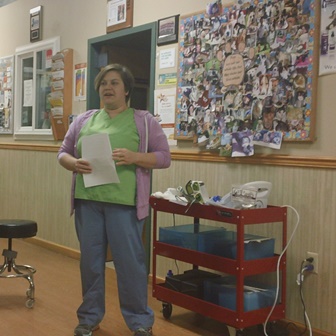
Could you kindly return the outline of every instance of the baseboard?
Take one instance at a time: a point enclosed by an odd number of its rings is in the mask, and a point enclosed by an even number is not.
[[[24,240],[28,241],[33,244],[47,249],[64,255],[78,260],[80,259],[80,254],[79,250],[77,250],[63,246],[58,244],[35,237],[31,237],[33,238],[27,238]]]
[[[65,247],[61,245],[50,242],[36,237],[32,237],[34,238],[29,238],[25,239],[33,244],[37,245],[56,252],[78,260],[80,259],[80,252],[77,250]],[[109,248],[107,250],[106,262],[114,261],[113,260],[113,258]]]
[[[301,335],[305,329],[305,326],[301,323],[285,319],[283,320],[282,320],[279,322],[285,326],[288,326],[289,334],[289,336],[294,336]],[[313,328],[312,331],[312,335],[315,336],[336,336],[335,334],[333,334],[316,329]],[[305,335],[308,335],[309,333],[310,332],[306,331]]]
[[[31,243],[50,250],[64,255],[78,260],[80,259],[80,254],[79,250],[72,249],[61,245],[57,244],[36,237],[24,239]],[[289,336],[296,336],[305,330],[305,326],[301,323],[285,319],[279,322],[285,326],[287,326],[290,332]],[[336,334],[333,334],[319,330],[313,328],[313,336],[336,336]],[[149,276],[149,283],[152,284],[152,273]],[[163,281],[163,279],[157,278],[158,281]]]

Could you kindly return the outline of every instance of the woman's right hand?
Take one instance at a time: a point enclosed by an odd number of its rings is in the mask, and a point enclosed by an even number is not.
[[[87,174],[92,173],[92,169],[89,162],[81,158],[77,159],[76,158],[74,165],[75,169],[74,170],[78,173],[83,174]]]

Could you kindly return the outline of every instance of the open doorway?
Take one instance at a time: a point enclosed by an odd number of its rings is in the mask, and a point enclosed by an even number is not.
[[[129,68],[135,77],[135,87],[131,99],[131,107],[149,110],[152,114],[154,110],[155,67],[156,44],[156,23],[151,23],[137,27],[125,29],[88,40],[88,63],[87,92],[87,109],[95,109],[100,108],[100,102],[98,93],[94,90],[94,80],[101,68],[111,63],[119,63],[123,64]],[[149,216],[146,222],[143,238],[147,255],[147,269],[150,270],[151,228],[151,221]]]
[[[131,99],[131,106],[135,108],[147,109],[152,112],[154,107],[155,67],[156,33],[156,23],[151,23],[137,27],[126,29],[88,40],[88,60],[87,109],[100,108],[99,95],[95,92],[93,83],[94,79],[102,67],[110,63],[119,63],[123,64],[129,68],[135,77],[135,88],[133,96]]]

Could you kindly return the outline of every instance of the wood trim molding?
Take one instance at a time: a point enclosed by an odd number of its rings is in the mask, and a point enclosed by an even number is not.
[[[305,326],[301,323],[286,319],[282,320],[280,322],[286,329],[286,326],[288,326],[287,328],[289,332],[289,336],[296,336],[299,334],[304,334],[305,328]],[[335,336],[335,334],[333,334],[320,330],[316,329],[312,329],[312,334],[315,336]],[[308,335],[308,330],[307,333]]]
[[[60,245],[40,238],[34,237],[30,238],[23,239],[30,243],[38,246],[66,256],[74,259],[79,260],[80,258],[80,252],[77,250]]]
[[[278,155],[258,154],[248,157],[239,157],[235,158],[227,157],[220,157],[217,153],[207,152],[192,152],[175,150],[170,152],[173,160],[188,161],[215,162],[222,163],[245,164],[262,165],[285,166],[295,167],[314,168],[321,168],[336,169],[336,157],[308,157],[300,156]]]
[[[181,161],[204,162],[226,163],[235,164],[265,165],[293,167],[336,169],[336,157],[328,156],[323,156],[319,157],[315,156],[299,156],[283,155],[261,154],[255,154],[254,156],[233,158],[227,157],[222,157],[217,154],[217,152],[204,151],[204,152],[173,149],[171,152],[172,160]],[[61,143],[49,144],[21,143],[0,143],[0,149],[19,150],[35,151],[54,152],[58,152]]]
[[[33,143],[25,143],[21,142],[23,143],[0,143],[0,149],[17,150],[37,151],[52,152],[58,152],[60,145],[61,144],[45,144],[37,143],[39,144]]]

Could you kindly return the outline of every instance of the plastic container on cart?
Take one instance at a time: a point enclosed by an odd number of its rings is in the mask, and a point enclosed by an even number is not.
[[[244,259],[247,260],[258,259],[270,257],[273,257],[274,255],[275,239],[270,237],[258,236],[260,235],[244,234]],[[236,260],[237,254],[237,245],[236,243],[232,245],[232,258]]]
[[[260,235],[244,234],[244,260],[250,260],[262,258],[273,257],[274,254],[275,240],[274,238],[259,236]],[[213,254],[232,259],[237,259],[237,233],[233,231],[226,231],[225,236],[217,237],[216,240],[210,241],[212,240],[203,241],[203,246],[198,250],[208,253]]]
[[[209,245],[219,243],[223,240],[225,240],[227,231],[225,228],[212,226],[201,224],[196,225],[194,224],[186,224],[182,225],[173,226],[165,227],[159,227],[159,241],[165,243],[177,246],[194,250],[200,250],[205,244]]]
[[[234,277],[221,277],[214,279],[208,279],[204,281],[204,300],[211,302],[234,311],[237,309],[236,304],[236,298],[237,290]],[[271,306],[273,305],[276,293],[276,288],[274,287],[265,286],[264,284],[252,282],[245,282],[243,289],[244,312],[260,309]]]
[[[194,270],[190,270],[186,271],[182,274],[175,275],[167,277],[166,276],[166,280],[165,287],[180,292],[184,294],[199,298],[203,298],[204,288],[204,280],[214,278],[219,278],[220,276],[219,274],[197,269]]]

